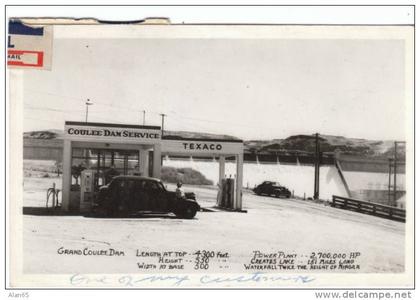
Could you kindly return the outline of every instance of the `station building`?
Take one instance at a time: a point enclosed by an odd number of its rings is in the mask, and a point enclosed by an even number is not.
[[[89,196],[101,186],[109,182],[107,175],[111,169],[116,169],[120,175],[139,175],[149,177],[160,178],[162,162],[162,156],[169,155],[192,157],[216,157],[219,162],[219,190],[226,175],[225,170],[225,159],[234,157],[236,162],[236,176],[234,185],[233,210],[242,210],[243,153],[243,141],[237,140],[199,138],[188,139],[162,136],[161,126],[153,126],[65,121],[63,155],[62,210],[86,210],[91,200]],[[79,176],[72,176],[83,170],[78,184]]]

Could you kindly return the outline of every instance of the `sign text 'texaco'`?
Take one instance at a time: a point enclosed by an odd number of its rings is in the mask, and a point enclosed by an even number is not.
[[[185,150],[222,150],[222,146],[221,144],[209,143],[182,143],[184,147]]]

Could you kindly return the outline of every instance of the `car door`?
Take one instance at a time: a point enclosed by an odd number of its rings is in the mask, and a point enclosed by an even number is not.
[[[136,182],[135,189],[135,204],[138,211],[152,211],[152,201],[148,185],[148,181],[141,180],[137,180]]]
[[[151,211],[158,212],[167,212],[168,210],[168,206],[166,194],[164,189],[162,185],[158,182],[153,181],[149,181],[146,183],[147,191],[148,195],[150,196],[151,210]]]
[[[126,179],[125,179],[121,181],[121,186],[119,194],[119,210],[122,211],[126,212],[130,212],[131,206],[131,189],[133,185],[133,181]]]
[[[269,193],[269,183],[265,182],[262,184],[261,190],[261,194],[262,193],[266,194]]]
[[[170,203],[168,202],[170,201],[169,196],[170,198],[169,194],[163,185],[162,182],[157,182],[158,190],[158,201],[160,209],[165,212],[169,212],[172,204],[173,207],[173,203]]]
[[[129,179],[130,180],[126,180],[125,187],[126,195],[126,199],[125,201],[126,205],[126,209],[130,212],[134,212],[138,211],[138,205],[137,192],[138,184],[137,180]]]
[[[124,178],[113,181],[110,187],[111,189],[111,205],[110,209],[116,213],[123,212],[121,211],[125,211],[128,209],[129,201],[129,193],[127,180]]]
[[[105,196],[104,194],[103,197],[101,204],[103,209],[104,209],[110,212],[116,212],[118,209],[120,196],[120,192],[123,185],[123,184],[120,179],[116,179],[109,183],[108,189]]]
[[[154,182],[152,181],[145,181],[144,186],[144,197],[148,211],[158,211],[158,206],[156,202],[157,196],[157,188]]]

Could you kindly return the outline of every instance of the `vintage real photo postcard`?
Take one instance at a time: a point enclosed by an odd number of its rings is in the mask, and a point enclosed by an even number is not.
[[[413,26],[195,25],[173,24],[162,18],[124,24],[113,24],[91,20],[9,18],[7,32],[8,96],[10,123],[10,196],[7,200],[10,244],[10,287],[120,288],[409,288],[414,286],[414,57]]]

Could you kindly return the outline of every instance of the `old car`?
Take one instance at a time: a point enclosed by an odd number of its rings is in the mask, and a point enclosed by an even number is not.
[[[285,187],[280,185],[279,183],[271,181],[264,181],[264,182],[254,188],[253,191],[258,195],[267,195],[271,196],[280,197],[290,198],[291,196],[291,192]]]
[[[194,193],[189,193],[178,198],[175,193],[167,190],[159,179],[137,176],[129,176],[126,175],[114,177],[110,183],[100,188],[96,198],[93,209],[95,214],[111,217],[120,217],[133,215],[141,213],[174,213],[177,217],[192,219],[200,209],[200,205],[196,202]]]

